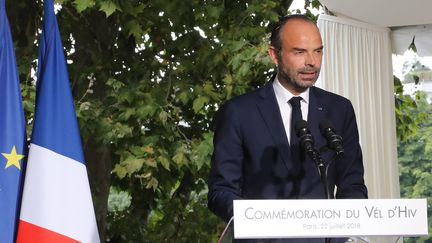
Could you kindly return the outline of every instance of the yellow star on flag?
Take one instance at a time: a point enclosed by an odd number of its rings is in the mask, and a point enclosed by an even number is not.
[[[10,153],[2,153],[2,154],[7,160],[7,162],[5,168],[7,168],[13,165],[19,169],[20,171],[21,169],[21,167],[19,161],[20,160],[25,157],[25,156],[21,154],[17,154],[15,146],[14,145]]]

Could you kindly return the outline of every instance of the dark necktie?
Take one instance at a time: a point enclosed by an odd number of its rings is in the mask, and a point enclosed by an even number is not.
[[[303,120],[301,111],[301,107],[300,102],[303,99],[300,97],[293,97],[288,101],[291,105],[292,109],[291,124],[291,132],[290,139],[292,155],[294,161],[299,161],[300,159],[300,155],[299,140],[295,133],[295,125],[298,121]]]

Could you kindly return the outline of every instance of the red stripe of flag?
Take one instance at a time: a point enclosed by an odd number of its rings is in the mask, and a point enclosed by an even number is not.
[[[37,243],[60,243],[58,242],[65,243],[80,243],[80,242],[66,236],[59,234],[55,232],[21,220],[20,219],[19,228],[19,233],[17,238],[16,243],[30,243],[28,242]]]

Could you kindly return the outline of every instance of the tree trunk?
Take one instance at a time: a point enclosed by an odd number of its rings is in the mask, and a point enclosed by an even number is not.
[[[86,159],[90,185],[92,193],[95,210],[96,218],[98,226],[101,242],[105,242],[106,234],[105,235],[107,212],[108,214],[108,199],[111,182],[110,176],[112,168],[112,156],[109,147],[107,146],[97,144],[91,140],[87,142],[85,149],[85,157]]]

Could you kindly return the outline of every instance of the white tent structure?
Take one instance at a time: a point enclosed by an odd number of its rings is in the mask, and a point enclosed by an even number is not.
[[[419,56],[432,56],[432,15],[430,11],[432,8],[432,1],[424,0],[412,0],[408,1],[404,0],[364,0],[360,1],[356,0],[319,0],[325,7],[336,16],[355,20],[369,24],[378,27],[386,27],[391,29],[390,34],[392,45],[392,52],[398,54],[402,54],[409,46],[415,36],[415,42]]]
[[[431,32],[432,16],[429,11],[432,7],[432,1],[422,0],[361,0],[319,0],[332,15],[319,15],[318,24],[323,38],[324,54],[321,75],[317,85],[333,92],[343,95],[351,100],[356,111],[365,166],[365,178],[369,191],[369,198],[398,198],[400,194],[397,154],[392,61],[392,53],[402,53],[410,46],[415,35],[415,44],[420,55],[432,55],[432,43]],[[372,238],[370,242],[395,242],[396,238]]]

